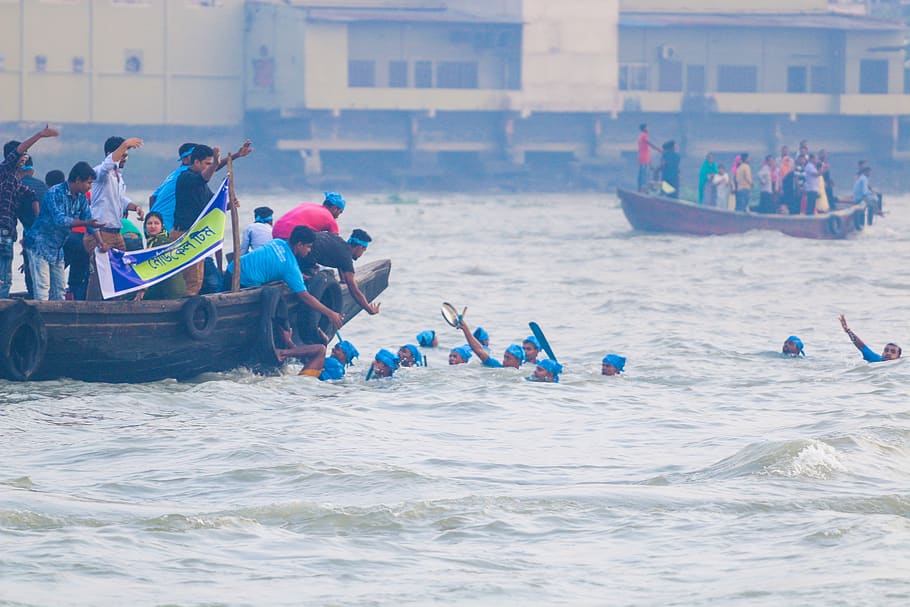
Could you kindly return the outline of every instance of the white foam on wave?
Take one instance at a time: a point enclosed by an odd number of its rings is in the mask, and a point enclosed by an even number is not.
[[[766,467],[766,473],[782,476],[789,478],[802,478],[825,479],[831,478],[835,473],[846,472],[847,468],[841,460],[836,449],[829,444],[816,440],[811,440],[798,449],[796,453]]]

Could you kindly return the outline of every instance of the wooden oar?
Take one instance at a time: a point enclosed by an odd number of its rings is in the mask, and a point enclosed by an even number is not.
[[[558,362],[556,357],[548,341],[542,331],[539,325],[535,322],[529,322],[529,327],[534,335],[540,343],[541,347],[547,354],[550,359]]]

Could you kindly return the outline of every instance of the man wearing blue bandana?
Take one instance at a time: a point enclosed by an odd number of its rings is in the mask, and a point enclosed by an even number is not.
[[[343,364],[333,357],[325,358],[323,369],[318,377],[320,381],[331,381],[344,379],[345,369]]]
[[[792,334],[791,336],[787,337],[782,347],[782,354],[793,357],[805,356],[804,349],[804,345],[800,338]]]
[[[358,259],[364,254],[372,240],[369,234],[361,229],[355,229],[347,241],[329,232],[316,232],[312,250],[300,263],[301,269],[305,276],[311,276],[316,272],[317,266],[329,267],[337,269],[342,281],[347,285],[349,292],[354,299],[368,314],[374,315],[379,313],[380,303],[369,303],[356,282],[353,261]]]
[[[246,227],[241,238],[240,254],[243,255],[264,245],[272,240],[272,228],[273,212],[271,208],[265,206],[254,209],[254,222]]]
[[[449,365],[467,364],[472,356],[471,348],[466,344],[451,349],[448,358]]]
[[[399,367],[400,363],[398,356],[385,349],[380,349],[374,357],[371,376],[378,379],[392,377]]]
[[[435,331],[431,330],[426,330],[419,333],[416,337],[418,344],[422,347],[432,348],[438,346],[438,339]]]
[[[525,354],[525,359],[527,363],[536,363],[537,357],[541,349],[541,345],[535,335],[530,335],[523,340],[522,344]]]
[[[851,339],[854,345],[862,354],[864,359],[868,362],[881,362],[899,359],[902,354],[902,349],[896,344],[890,341],[885,347],[881,355],[877,354],[858,337],[847,325],[844,315],[840,315],[840,320],[842,327]]]
[[[340,341],[333,347],[331,357],[338,360],[345,366],[349,366],[353,365],[353,359],[359,357],[359,352],[351,342],[346,340]]]
[[[423,366],[423,357],[416,345],[411,344],[407,344],[398,349],[398,355],[401,367],[406,367]]]
[[[240,287],[256,287],[270,282],[283,280],[301,302],[317,312],[326,316],[338,330],[344,324],[342,315],[328,308],[318,299],[308,292],[298,264],[308,253],[312,245],[314,235],[310,229],[299,225],[291,235],[289,240],[275,239],[264,246],[240,258]],[[234,261],[228,265],[225,275],[225,285],[231,285]]]
[[[489,349],[490,338],[488,332],[482,327],[478,327],[474,330],[473,335],[481,345],[485,349]]]
[[[535,369],[532,375],[527,378],[529,381],[551,383],[559,383],[559,376],[562,372],[563,366],[556,361],[548,359],[542,359],[536,363]]]
[[[287,238],[294,228],[299,225],[303,225],[317,232],[327,231],[338,236],[339,232],[337,220],[343,212],[346,206],[346,201],[338,192],[325,192],[325,198],[321,205],[313,203],[301,203],[280,217],[274,225],[272,237],[279,238]]]
[[[517,344],[511,344],[505,349],[502,362],[492,357],[491,357],[475,335],[471,333],[470,329],[463,319],[461,323],[461,328],[470,348],[478,357],[484,366],[495,368],[501,368],[505,367],[518,369],[525,361],[525,354],[523,348]]]
[[[624,371],[624,366],[626,362],[626,358],[616,354],[607,354],[602,361],[602,375],[607,376],[613,376],[618,375]]]
[[[198,143],[184,143],[178,149],[178,159],[180,166],[169,174],[149,198],[150,210],[159,212],[162,216],[165,229],[169,232],[173,231],[176,197],[176,183],[181,174],[187,170],[192,163],[190,157]],[[253,150],[251,142],[247,139],[238,151],[229,156],[234,160],[249,155]],[[216,172],[228,163],[226,158],[220,160],[215,169]]]

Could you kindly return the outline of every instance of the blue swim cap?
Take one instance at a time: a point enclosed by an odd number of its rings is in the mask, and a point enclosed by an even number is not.
[[[426,330],[417,334],[416,338],[419,345],[423,347],[432,347],[432,343],[435,338],[435,331],[430,330]]]
[[[471,348],[467,345],[463,345],[453,348],[452,347],[452,351],[458,353],[461,357],[466,363],[470,360],[472,356],[472,352]]]
[[[347,365],[353,365],[353,359],[359,357],[359,352],[351,342],[346,340],[338,342],[337,346],[344,352],[347,359]]]
[[[533,335],[526,337],[523,341],[523,343],[529,343],[533,345],[537,350],[541,350],[541,346],[537,338]]]
[[[395,354],[386,349],[380,349],[375,356],[375,360],[376,360],[390,367],[393,373],[399,367],[399,357]]]
[[[325,192],[324,204],[327,203],[337,207],[343,210],[345,209],[346,203],[342,196],[336,192]]]
[[[332,357],[329,357],[325,359],[323,370],[318,378],[322,381],[333,380],[339,380],[343,378],[345,374],[344,365],[338,360]]]
[[[489,341],[489,334],[485,330],[485,329],[481,327],[477,327],[473,333],[473,335],[479,342]]]
[[[526,363],[526,358],[524,350],[520,345],[516,344],[510,344],[505,351],[513,356],[518,359],[521,364]]]
[[[800,353],[803,353],[804,345],[800,338],[794,335],[790,335],[785,341],[791,341],[796,344],[798,348]]]
[[[558,381],[558,375],[563,371],[563,366],[556,361],[549,359],[543,359],[536,362],[537,366],[542,368],[554,376],[554,381]]]
[[[407,344],[401,347],[408,349],[412,354],[415,360],[415,366],[422,366],[423,362],[423,357],[417,346],[412,344]]]
[[[615,354],[608,354],[603,358],[602,363],[608,363],[615,367],[619,372],[623,372],[626,358]]]

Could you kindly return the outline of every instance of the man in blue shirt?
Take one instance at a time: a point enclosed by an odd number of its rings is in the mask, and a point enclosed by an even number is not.
[[[343,325],[343,316],[329,308],[308,292],[302,275],[299,268],[299,261],[306,257],[312,247],[314,240],[314,232],[304,226],[297,226],[291,234],[288,240],[276,239],[240,258],[240,287],[253,287],[276,281],[284,281],[301,302],[328,318],[337,330]],[[229,288],[234,268],[234,261],[228,265],[224,284]]]
[[[34,299],[39,300],[65,300],[65,284],[63,246],[72,228],[82,226],[97,228],[103,224],[92,218],[91,209],[86,193],[90,191],[95,177],[94,169],[87,162],[78,162],[72,168],[67,182],[59,184],[47,190],[37,218],[24,237],[24,245],[34,283]]]
[[[899,359],[902,354],[902,349],[896,344],[891,342],[886,345],[881,355],[877,354],[862,341],[847,325],[844,315],[840,315],[840,320],[842,327],[849,337],[857,349],[861,351],[864,359],[868,362],[880,362]]]

